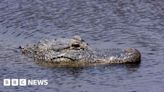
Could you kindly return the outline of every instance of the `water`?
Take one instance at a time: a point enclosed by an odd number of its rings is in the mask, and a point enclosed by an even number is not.
[[[164,61],[164,42],[164,0],[1,0],[0,3],[0,84],[0,92],[32,92],[36,91],[41,92],[89,92],[164,92]],[[51,68],[38,65],[33,62],[33,60],[22,55],[18,50],[19,45],[23,45],[30,42],[35,42],[42,38],[51,37],[49,38],[70,37],[74,35],[79,35],[87,41],[92,46],[100,48],[122,48],[131,47],[139,49],[142,55],[142,60],[141,64],[137,66],[115,65],[99,66],[95,67],[77,68],[78,69],[70,68]],[[2,86],[2,80],[5,78],[15,78],[38,79],[48,79],[49,84],[46,86],[7,87]]]

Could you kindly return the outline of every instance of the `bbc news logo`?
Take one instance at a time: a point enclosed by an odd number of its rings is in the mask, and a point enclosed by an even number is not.
[[[3,79],[3,85],[6,86],[29,86],[42,85],[48,85],[48,80],[35,80],[21,79]]]

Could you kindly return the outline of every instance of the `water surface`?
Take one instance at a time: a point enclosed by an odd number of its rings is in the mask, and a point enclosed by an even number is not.
[[[35,91],[42,92],[46,91],[47,92],[163,92],[164,90],[164,61],[164,23],[164,0],[1,0],[0,3],[0,83],[0,91],[5,92],[31,92]],[[49,68],[35,64],[32,59],[26,57],[21,55],[17,48],[21,45],[32,42],[35,42],[43,38],[50,37],[50,38],[67,37],[71,37],[74,35],[79,35],[87,41],[91,46],[101,48],[123,48],[130,47],[137,48],[142,53],[142,60],[141,64],[137,66],[127,65],[111,65],[83,68]],[[4,87],[1,81],[5,78],[15,78],[38,79],[48,79],[49,83],[47,86],[37,86],[15,87]]]

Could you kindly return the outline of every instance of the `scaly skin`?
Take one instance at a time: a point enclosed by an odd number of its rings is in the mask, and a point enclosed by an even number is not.
[[[83,40],[82,40],[80,36],[74,36],[73,38],[69,39],[48,39],[42,40],[36,44],[29,46],[31,45],[28,45],[24,47],[20,47],[23,54],[24,54],[27,56],[34,58],[38,63],[42,63],[47,65],[59,67],[70,67],[89,66],[96,65],[111,64],[130,63],[140,63],[141,57],[141,56],[140,52],[136,49],[132,48],[122,49],[108,49],[104,50],[98,49],[91,49],[87,43]]]

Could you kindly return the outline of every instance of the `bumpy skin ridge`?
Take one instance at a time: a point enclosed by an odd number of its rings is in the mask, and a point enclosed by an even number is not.
[[[32,45],[28,45],[24,47],[20,46],[22,53],[29,57],[34,58],[38,63],[42,63],[53,66],[62,67],[70,66],[71,67],[88,66],[92,65],[111,64],[130,63],[140,63],[141,59],[141,55],[139,51],[138,50],[133,48],[121,49],[94,49],[89,46],[80,36],[74,36],[73,38],[69,39],[48,39],[42,40],[37,43]]]

